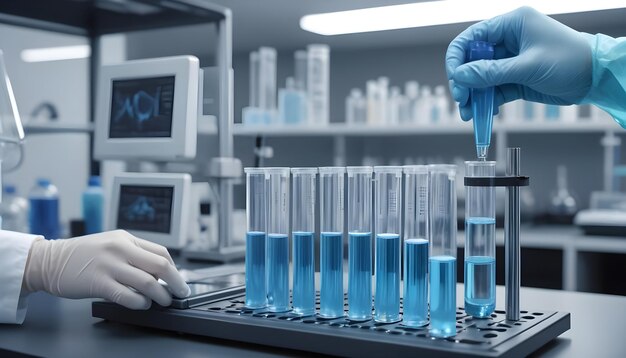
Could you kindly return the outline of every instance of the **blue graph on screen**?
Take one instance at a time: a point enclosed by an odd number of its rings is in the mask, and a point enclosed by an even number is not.
[[[119,122],[123,117],[127,116],[138,121],[139,125],[143,122],[153,117],[156,117],[160,115],[159,106],[161,99],[161,87],[157,87],[153,95],[148,94],[146,91],[141,90],[130,96],[116,96],[115,101],[115,107],[117,110],[114,116],[114,121]]]

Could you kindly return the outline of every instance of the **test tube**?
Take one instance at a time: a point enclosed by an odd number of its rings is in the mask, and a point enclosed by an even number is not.
[[[456,165],[429,165],[430,189],[430,208],[429,212],[430,218],[430,250],[429,263],[430,285],[430,335],[436,337],[450,337],[456,335],[456,245],[457,223],[456,211],[457,207],[456,194]]]
[[[465,286],[465,311],[472,316],[480,318],[490,317],[495,308],[495,187],[478,187],[466,186],[465,213]],[[495,176],[496,161],[466,161],[465,166],[467,177],[491,177]]]
[[[265,170],[262,168],[245,168],[246,178],[246,204],[247,226],[245,267],[246,273],[245,279],[246,287],[245,303],[247,308],[256,309],[265,307],[267,303],[266,297],[265,260],[266,228],[266,198],[265,191],[266,185]]]
[[[402,200],[402,167],[398,166],[374,166],[375,182],[374,198],[375,202],[375,227],[376,231],[375,272],[376,287],[374,303],[375,309],[374,319],[378,322],[394,322],[400,320],[400,278],[401,272],[400,259],[401,247],[400,243]]]
[[[492,129],[493,119],[494,91],[493,87],[485,88],[471,88],[471,99],[473,114],[473,121],[475,138],[475,142],[477,153],[479,159],[485,160],[487,156],[490,143]],[[469,61],[484,60],[492,60],[494,57],[494,48],[493,44],[483,41],[470,41]]]
[[[324,125],[329,123],[329,95],[330,91],[329,87],[330,75],[330,46],[322,44],[312,44],[307,46],[308,55],[307,62],[307,77],[306,77],[308,92],[309,104],[308,108],[309,114],[308,118],[311,124]]]
[[[404,260],[403,315],[403,325],[411,327],[419,327],[428,324],[428,253],[429,247],[428,236],[429,180],[428,167],[424,165],[404,166],[405,186],[405,210],[404,233]]]
[[[267,293],[267,310],[274,312],[288,311],[290,307],[289,286],[289,241],[288,237],[289,229],[289,181],[290,173],[289,168],[278,167],[276,168],[266,168],[267,182],[266,190],[267,206],[266,269]]]
[[[293,313],[304,316],[313,315],[315,311],[315,286],[314,275],[315,271],[314,252],[315,211],[317,168],[291,168],[293,193],[292,214],[292,241],[293,273]]]
[[[371,292],[372,260],[371,236],[372,228],[372,167],[365,166],[361,167],[347,167],[348,191],[348,212],[349,252],[348,261],[349,265],[348,280],[348,301],[349,307],[348,316],[349,320],[370,320],[372,312],[372,296]]]
[[[344,185],[345,167],[319,167],[320,177],[320,270],[321,279],[320,304],[320,316],[326,318],[336,318],[344,315],[343,274],[343,243],[344,221]]]
[[[250,60],[250,76],[249,78],[250,82],[249,89],[250,87],[249,100],[249,107],[259,107],[259,55],[258,51],[254,51],[250,53],[249,62]]]
[[[268,47],[260,47],[258,51],[259,55],[259,93],[258,91],[259,106],[262,110],[262,124],[270,124],[274,122],[276,118],[277,96],[277,56],[276,49]]]

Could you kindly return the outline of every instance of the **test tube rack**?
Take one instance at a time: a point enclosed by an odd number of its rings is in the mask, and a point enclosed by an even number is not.
[[[505,303],[506,310],[496,310],[490,317],[482,319],[473,318],[464,311],[463,307],[457,307],[456,318],[456,336],[448,338],[437,338],[429,335],[428,325],[421,327],[407,327],[400,323],[377,323],[372,320],[364,321],[351,321],[346,318],[326,319],[315,316],[299,316],[289,312],[280,313],[270,312],[265,309],[253,310],[244,307],[245,294],[238,294],[210,302],[205,302],[184,310],[158,307],[145,311],[132,311],[115,304],[106,302],[93,302],[92,316],[113,321],[184,333],[332,355],[368,357],[395,356],[478,357],[516,357],[529,355],[570,329],[570,313],[564,312],[533,310],[520,310],[519,290],[520,286],[520,220],[519,187],[529,185],[529,178],[520,175],[520,148],[509,148],[507,154],[507,166],[506,175],[501,177],[465,177],[465,186],[506,186],[505,241],[506,290]],[[316,293],[316,311],[319,311],[320,297]],[[347,298],[344,294],[344,309],[348,307]]]
[[[440,357],[517,357],[529,355],[570,328],[570,313],[536,310],[520,311],[520,319],[516,321],[507,320],[504,311],[497,310],[487,319],[476,319],[466,314],[462,307],[457,307],[457,335],[443,340],[429,336],[427,326],[416,328],[403,326],[401,322],[386,324],[376,323],[372,320],[364,321],[351,321],[345,318],[325,319],[314,316],[302,317],[289,312],[277,313],[264,310],[251,310],[244,307],[245,295],[236,295],[221,300],[196,306],[185,310],[166,308],[153,308],[147,311],[131,311],[113,303],[93,302],[93,316],[113,321],[189,334],[332,355],[367,357],[399,356]],[[317,311],[319,311],[319,291],[316,298]]]

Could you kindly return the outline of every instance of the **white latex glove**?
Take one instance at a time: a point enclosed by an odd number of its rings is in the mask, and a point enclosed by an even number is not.
[[[172,258],[164,247],[135,237],[124,231],[118,230],[70,239],[49,241],[40,239],[33,242],[26,265],[23,288],[29,292],[44,291],[57,296],[69,298],[103,298],[132,309],[149,309],[152,300],[163,306],[170,306],[172,298],[168,290],[157,282],[159,278],[167,282],[170,292],[179,297],[186,297],[191,293],[188,286],[175,268]]]

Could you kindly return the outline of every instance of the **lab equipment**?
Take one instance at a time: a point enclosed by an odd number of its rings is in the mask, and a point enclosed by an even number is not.
[[[571,194],[568,187],[568,181],[567,168],[563,165],[559,165],[557,168],[557,188],[551,197],[550,214],[553,215],[555,219],[565,220],[569,221],[578,210],[576,200]]]
[[[406,98],[407,114],[405,120],[409,123],[415,123],[416,121],[417,110],[419,95],[419,83],[416,81],[407,81],[405,84],[405,94]]]
[[[348,186],[348,211],[349,253],[348,260],[349,264],[348,277],[348,319],[353,320],[370,320],[372,313],[372,243],[371,239],[372,227],[372,180],[373,168],[365,166],[360,167],[348,166],[347,170]]]
[[[544,118],[547,121],[556,121],[560,120],[560,106],[554,105],[545,105]]]
[[[449,103],[448,99],[446,95],[446,91],[444,86],[439,85],[435,87],[434,92],[433,105],[431,111],[431,122],[437,123],[441,123],[449,121],[450,116],[449,107]]]
[[[290,310],[289,283],[289,187],[290,172],[289,168],[276,167],[274,168],[266,168],[267,180],[266,196],[268,201],[266,214],[267,220],[266,257],[267,303],[267,309],[272,312],[282,312]]]
[[[574,219],[574,224],[582,228],[586,235],[604,235],[626,237],[626,193],[616,192],[591,192],[590,209],[578,211]]]
[[[611,59],[617,59],[624,46],[613,46],[621,42],[613,39],[608,40],[602,35],[594,36],[576,31],[529,7],[522,7],[504,16],[496,17],[470,26],[450,43],[446,56],[446,71],[451,84],[454,100],[458,102],[468,98],[468,88],[483,88],[498,86],[501,96],[497,96],[494,106],[499,107],[503,100],[514,101],[522,97],[535,102],[564,105],[583,102],[604,105],[613,108],[615,116],[619,118],[623,107],[617,104],[618,93],[624,94],[623,88],[615,82],[610,85],[592,86],[592,77],[595,83],[603,83],[617,74],[607,68],[613,65]],[[477,61],[464,64],[470,41],[475,40],[478,33],[489,33],[489,39],[497,39],[496,47],[507,49],[506,53],[498,54],[496,61]],[[461,103],[461,115],[464,120],[469,120],[472,116],[470,102]],[[536,55],[547,53],[551,56]],[[511,57],[510,53],[517,54]]]
[[[429,244],[428,240],[429,198],[429,180],[428,167],[423,165],[404,166],[405,199],[404,240],[404,250],[403,325],[410,327],[419,327],[428,324],[428,256]]]
[[[307,93],[307,73],[308,69],[307,66],[308,56],[307,51],[303,50],[298,50],[294,52],[294,75],[295,85],[296,89]]]
[[[262,168],[245,168],[246,178],[246,210],[247,232],[246,236],[245,279],[245,305],[249,308],[261,308],[267,306],[266,287],[266,229],[267,219],[266,215],[267,205],[267,182],[265,170]]]
[[[350,94],[346,99],[346,123],[353,124],[367,124],[367,103],[360,88],[353,88],[350,93]]]
[[[202,101],[197,101],[202,92],[199,88],[203,82],[198,58],[191,56],[178,56],[152,59],[127,61],[119,64],[101,66],[97,102],[94,155],[98,159],[117,159],[132,158],[170,160],[195,157],[196,151],[198,111]]]
[[[277,56],[276,49],[269,47],[260,47],[258,51],[259,55],[258,102],[259,100],[258,107],[262,110],[263,118],[263,124],[271,124],[275,122],[276,116],[276,102],[277,80]]]
[[[49,179],[41,178],[37,180],[36,184],[31,190],[29,196],[29,205],[30,209],[29,216],[29,223],[30,233],[44,236],[48,240],[54,240],[60,238],[61,232],[59,214],[59,196],[57,187],[52,184]]]
[[[317,173],[318,168],[291,168],[293,193],[292,200],[292,237],[293,249],[292,253],[293,261],[293,312],[298,315],[306,316],[315,314],[315,283],[314,279],[315,269],[315,254],[314,250],[315,242],[314,236],[315,228],[315,216]]]
[[[420,86],[420,95],[418,100],[417,105],[415,116],[415,120],[417,123],[424,124],[430,123],[433,105],[434,101],[431,90],[431,86]]]
[[[279,108],[278,112],[279,116],[279,122],[282,124],[306,124],[306,104],[307,100],[306,93],[296,88],[294,77],[288,77],[286,80],[286,88],[279,90]]]
[[[320,303],[320,316],[326,318],[333,318],[342,317],[344,313],[343,268],[344,206],[344,187],[345,167],[319,167],[320,179],[320,274],[321,278]]]
[[[366,83],[367,110],[367,123],[371,125],[379,124],[382,120],[379,116],[380,112],[381,100],[381,96],[379,88],[377,81],[373,80],[368,80]]]
[[[495,289],[495,187],[479,187],[467,186],[465,204],[465,290],[465,311],[474,317],[483,318],[490,316],[494,312],[496,300]],[[496,161],[467,161],[465,165],[465,177],[495,177]]]
[[[471,88],[471,99],[473,115],[473,120],[477,157],[482,160],[486,159],[491,140],[491,134],[493,122],[494,92],[494,87],[487,87],[483,88]],[[494,45],[484,41],[469,41],[469,48],[468,61],[487,60],[492,60],[494,57]]]
[[[456,335],[456,238],[457,230],[456,213],[457,209],[456,192],[456,165],[429,165],[430,198],[429,219],[430,241],[429,272],[430,276],[430,322],[429,332],[432,337],[448,337]]]
[[[170,307],[178,309],[188,309],[194,306],[200,305],[208,301],[217,301],[235,295],[241,295],[246,293],[246,287],[245,285],[246,275],[242,273],[230,273],[222,275],[205,277],[198,280],[194,280],[188,283],[191,292],[188,297],[182,298],[172,297],[172,303]],[[243,307],[250,309],[247,304]]]
[[[405,98],[402,95],[399,87],[395,86],[390,88],[389,99],[388,97],[387,106],[386,123],[389,124],[396,125],[400,123],[400,111]]]
[[[5,185],[3,189],[2,201],[0,204],[1,229],[6,230],[23,233],[29,233],[28,212],[28,201],[24,198],[20,197],[17,193],[16,187],[13,185]]]
[[[151,173],[124,173],[114,177],[110,213],[110,222],[108,226],[109,230],[120,229],[126,230],[134,235],[167,247],[179,249],[185,246],[187,239],[189,217],[191,178],[189,174]]]
[[[98,176],[90,176],[88,183],[88,188],[82,193],[82,203],[83,217],[85,224],[85,234],[92,234],[104,231],[103,230],[103,223],[104,215],[103,217],[104,205],[104,195],[101,184],[100,177]]]
[[[312,44],[307,46],[308,57],[307,58],[307,76],[308,108],[308,119],[310,124],[315,125],[327,125],[329,122],[330,82],[330,46],[321,44]]]
[[[12,143],[17,144],[21,143],[25,136],[12,87],[4,61],[4,58],[2,50],[0,50],[0,159],[4,160],[3,146],[7,143]]]
[[[382,76],[377,79],[376,83],[378,88],[378,106],[374,109],[378,112],[376,115],[380,124],[384,124],[388,123],[389,117],[388,119],[389,91],[389,77]]]
[[[402,167],[396,166],[374,166],[375,186],[374,194],[375,208],[376,250],[375,255],[375,270],[376,286],[374,303],[375,309],[374,321],[388,323],[400,320],[400,284],[401,274],[400,259],[401,247],[400,242],[402,202]]]

